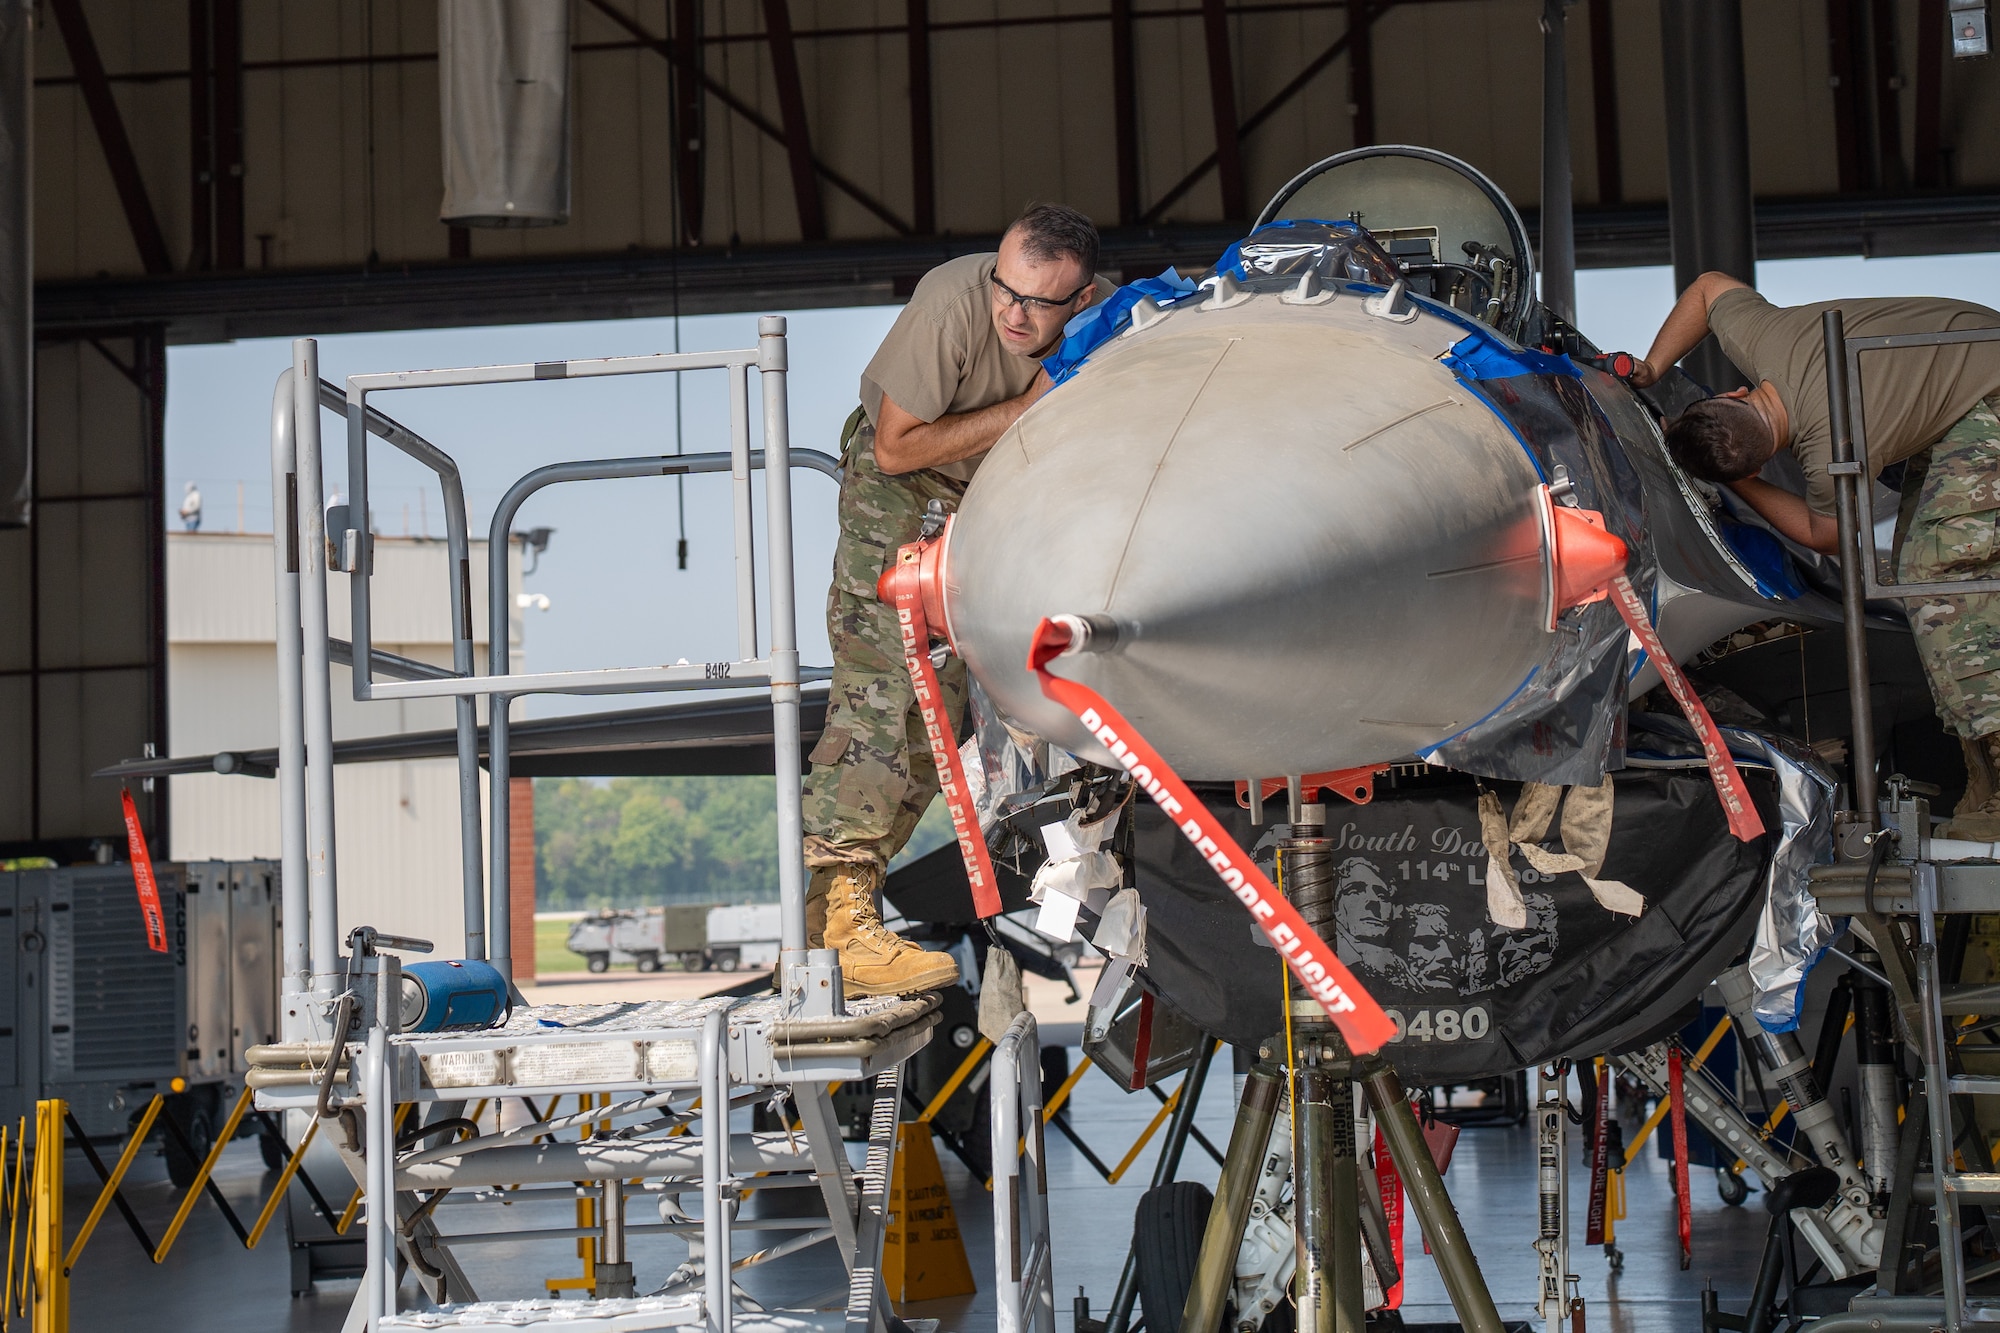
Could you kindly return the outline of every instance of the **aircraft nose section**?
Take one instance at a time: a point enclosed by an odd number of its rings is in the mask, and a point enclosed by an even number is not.
[[[1181,314],[1100,357],[1029,412],[986,458],[952,525],[939,570],[953,642],[995,701],[1014,719],[1080,754],[1104,759],[1071,716],[1042,697],[1024,658],[1041,617],[1072,614],[1115,627],[1116,645],[1056,668],[1095,687],[1189,777],[1232,778],[1353,766],[1426,749],[1478,720],[1516,690],[1543,654],[1546,570],[1535,466],[1497,417],[1435,360],[1455,330],[1384,327],[1347,298],[1345,319],[1317,310],[1309,320],[1263,298],[1242,312]]]

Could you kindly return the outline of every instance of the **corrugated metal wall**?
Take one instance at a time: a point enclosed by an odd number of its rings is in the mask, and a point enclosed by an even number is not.
[[[87,17],[137,162],[137,173],[177,270],[213,261],[231,201],[194,177],[199,136],[191,135],[188,4],[241,15],[241,241],[245,266],[291,268],[440,260],[452,244],[441,223],[435,5],[428,0],[180,0],[65,0]],[[725,95],[779,130],[785,121],[765,32],[765,0],[574,0],[575,186],[573,221],[561,228],[472,234],[474,257],[604,254],[672,246],[676,203],[671,66],[660,50],[677,9],[698,12],[703,75],[702,238],[708,246],[789,244],[802,234],[786,143],[723,104]],[[1028,199],[1064,199],[1109,225],[1119,221],[1111,0],[929,0],[936,229],[966,235],[998,231]],[[1348,53],[1337,56],[1242,138],[1246,194],[1251,210],[1305,164],[1355,144],[1357,123],[1371,120],[1376,142],[1419,142],[1467,157],[1525,206],[1536,203],[1538,176],[1539,0],[1402,0],[1372,23],[1370,108],[1354,103]],[[1760,197],[1832,195],[1841,188],[1830,17],[1845,4],[1862,18],[1882,11],[1896,37],[1887,59],[1903,183],[1919,146],[1918,0],[1760,0],[1744,5],[1754,186]],[[789,0],[808,136],[819,161],[904,224],[914,221],[908,0]],[[44,280],[142,272],[141,255],[62,34],[51,23],[39,34],[37,122],[38,272]],[[1138,193],[1143,214],[1216,149],[1201,5],[1188,0],[1132,5]],[[1623,200],[1660,203],[1666,195],[1656,0],[1619,0],[1572,9],[1570,45],[1579,202],[1598,202],[1591,15],[1611,15]],[[1246,125],[1347,33],[1349,4],[1235,2],[1228,25],[1237,117]],[[1989,63],[1945,61],[1938,71],[1949,185],[2000,186],[2000,82]],[[829,180],[819,182],[830,240],[890,237],[896,228]],[[1224,214],[1213,170],[1149,222],[1211,221]],[[1881,99],[1868,89],[1861,138]]]
[[[117,783],[88,777],[96,768],[142,753],[147,742],[165,747],[164,609],[160,487],[165,353],[157,332],[126,330],[38,347],[33,521],[29,528],[0,531],[0,813],[0,848],[40,848],[70,856],[83,856],[92,837],[122,838]],[[157,839],[165,793],[135,792],[143,826]]]
[[[276,743],[276,682],[270,536],[169,533],[166,538],[171,726],[178,755],[270,747]],[[359,924],[435,940],[447,954],[456,954],[463,932],[455,761],[425,761],[340,766],[334,775],[341,932]],[[254,778],[206,774],[172,778],[171,856],[177,860],[241,860],[279,856],[277,783]],[[443,541],[377,537],[374,614],[379,649],[449,667],[448,561]],[[451,727],[454,710],[448,700],[355,702],[347,668],[335,666],[332,696],[336,740]],[[485,662],[486,543],[476,542],[472,560],[477,660]],[[330,585],[330,633],[347,638],[347,583],[337,576]],[[509,617],[514,649],[519,652],[520,618]],[[482,820],[491,802],[482,777]],[[518,547],[509,549],[518,576]]]

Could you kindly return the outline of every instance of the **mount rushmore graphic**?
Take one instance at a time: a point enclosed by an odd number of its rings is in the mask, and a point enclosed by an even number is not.
[[[1485,888],[1489,868],[1487,851],[1477,834],[1447,824],[1421,831],[1414,824],[1394,833],[1363,832],[1352,822],[1328,834],[1337,851],[1351,852],[1337,863],[1335,888],[1336,950],[1343,961],[1390,994],[1472,997],[1503,988],[1551,967],[1560,941],[1555,896],[1533,886],[1547,879],[1530,867],[1519,870],[1526,924],[1510,929],[1490,919]],[[1261,857],[1271,857],[1278,839],[1268,833],[1256,849]]]

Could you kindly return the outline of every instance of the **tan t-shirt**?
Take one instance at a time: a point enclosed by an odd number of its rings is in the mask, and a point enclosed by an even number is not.
[[[1727,356],[1750,380],[1770,380],[1784,405],[1790,421],[1792,449],[1808,478],[1808,507],[1825,515],[1834,513],[1834,487],[1826,466],[1832,461],[1822,316],[1827,309],[1841,309],[1847,337],[2000,328],[2000,312],[1970,302],[1928,297],[1851,299],[1777,308],[1751,289],[1732,289],[1717,297],[1709,309],[1709,324]],[[1860,359],[1869,476],[1930,446],[1983,397],[2000,389],[2000,341],[1867,352]]]
[[[972,412],[1024,394],[1040,367],[1040,362],[1008,352],[993,325],[991,280],[997,253],[964,255],[932,269],[922,279],[860,378],[860,401],[871,423],[878,423],[884,396],[921,421],[932,422],[945,415]],[[970,481],[983,455],[931,469],[960,481]],[[1093,300],[1101,300],[1116,287],[1099,276]]]

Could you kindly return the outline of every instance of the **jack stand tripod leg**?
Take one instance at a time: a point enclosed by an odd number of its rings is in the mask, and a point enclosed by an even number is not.
[[[1424,1233],[1465,1333],[1502,1333],[1503,1326],[1489,1290],[1395,1071],[1376,1055],[1361,1060],[1362,1083]]]
[[[1365,1315],[1360,1263],[1360,1229],[1357,1162],[1354,1148],[1352,1084],[1345,1076],[1347,1060],[1322,1064],[1319,1050],[1303,1051],[1295,1112],[1301,1157],[1294,1174],[1297,1259],[1294,1282],[1299,1333],[1364,1333]]]
[[[1269,1143],[1284,1081],[1279,1069],[1261,1061],[1246,1077],[1244,1092],[1224,1161],[1180,1326],[1184,1333],[1215,1333],[1221,1326],[1231,1288],[1261,1162]]]
[[[1360,1225],[1362,1238],[1378,1281],[1385,1292],[1400,1281],[1401,1276],[1390,1237],[1386,1212],[1381,1195],[1378,1179],[1367,1157],[1361,1155],[1366,1145],[1357,1139],[1358,1200],[1360,1207]]]

